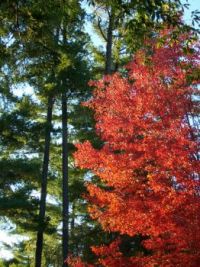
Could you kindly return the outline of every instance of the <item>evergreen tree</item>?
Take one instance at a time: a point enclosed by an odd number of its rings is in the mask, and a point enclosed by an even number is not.
[[[49,210],[45,216],[47,181],[48,160],[50,137],[50,131],[52,103],[54,98],[57,105],[60,105],[61,95],[66,94],[68,103],[72,98],[76,103],[75,99],[86,93],[88,70],[86,60],[82,57],[86,58],[85,45],[87,41],[81,29],[82,24],[83,14],[77,1],[73,1],[62,6],[59,1],[54,3],[49,0],[43,10],[43,1],[31,1],[25,2],[21,1],[16,4],[8,3],[2,3],[3,8],[13,9],[16,13],[15,18],[5,11],[6,18],[8,22],[8,26],[13,26],[8,28],[7,35],[12,35],[12,42],[9,50],[13,57],[20,65],[15,72],[10,76],[18,79],[12,84],[18,85],[21,83],[26,83],[32,86],[36,94],[38,105],[49,108],[48,123],[42,123],[41,127],[45,128],[44,124],[47,124],[45,137],[43,132],[40,138],[36,137],[35,142],[41,138],[46,140],[45,159],[43,170],[43,191],[40,209],[42,210],[39,215],[39,222],[35,229],[39,229],[38,235],[39,235],[38,264],[40,265],[42,242],[42,237],[45,230],[48,234],[49,218]],[[40,157],[39,162],[41,163],[44,144],[42,140],[42,145],[34,143],[34,148],[33,153],[39,153]],[[55,137],[59,138],[60,130],[55,128],[52,130]],[[51,169],[55,164],[51,162],[49,176],[58,170]],[[62,31],[66,31],[66,41],[60,42],[62,38]],[[65,241],[65,251],[67,239],[63,237],[63,244]],[[38,184],[34,189],[38,192]],[[43,118],[43,109],[40,114]],[[57,151],[56,144],[53,149]],[[75,75],[80,75],[78,80]],[[65,199],[68,195],[63,194]],[[23,144],[21,148],[23,151],[24,147]],[[55,107],[60,110],[59,106]],[[32,188],[29,192],[31,195]],[[57,197],[60,199],[61,195]],[[58,201],[57,205],[60,205]]]

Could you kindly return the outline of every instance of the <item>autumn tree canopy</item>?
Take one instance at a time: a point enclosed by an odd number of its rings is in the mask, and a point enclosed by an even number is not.
[[[95,149],[88,141],[77,145],[78,150],[75,154],[75,158],[79,167],[89,169],[100,181],[97,185],[91,182],[87,184],[89,208],[90,216],[99,221],[105,231],[117,233],[119,237],[110,244],[92,248],[98,259],[96,264],[104,266],[189,266],[195,267],[200,266],[200,212],[199,171],[198,132],[192,119],[197,110],[199,51],[198,43],[189,47],[185,36],[181,36],[176,41],[170,42],[170,32],[165,33],[162,37],[162,44],[158,41],[151,41],[145,49],[141,49],[127,67],[127,71],[123,75],[118,73],[90,83],[96,88],[92,99],[85,104],[95,112],[96,130],[103,142],[103,146],[99,149]],[[120,246],[123,235],[133,238],[131,253],[127,256]],[[140,250],[134,250],[134,238],[140,236]],[[77,261],[74,266],[86,266]]]

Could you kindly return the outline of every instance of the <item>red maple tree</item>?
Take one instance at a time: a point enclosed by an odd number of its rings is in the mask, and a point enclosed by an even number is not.
[[[75,154],[76,161],[79,166],[90,170],[101,179],[103,186],[99,186],[92,183],[87,184],[89,207],[90,216],[99,221],[105,231],[114,232],[132,237],[140,235],[143,241],[141,245],[149,253],[145,254],[141,251],[135,252],[127,258],[120,249],[120,237],[110,244],[92,248],[98,259],[97,265],[113,267],[120,266],[137,266],[148,267],[163,266],[200,267],[200,188],[198,143],[197,130],[191,122],[191,115],[197,108],[195,95],[198,91],[198,84],[197,75],[192,75],[199,66],[199,53],[198,46],[188,48],[189,53],[184,54],[182,49],[187,50],[184,36],[179,37],[176,41],[170,42],[169,33],[163,37],[165,41],[159,46],[157,41],[151,42],[149,48],[140,50],[127,67],[127,74],[122,75],[118,73],[104,77],[101,81],[90,82],[96,88],[92,99],[85,104],[94,110],[96,122],[96,130],[105,144],[101,149],[94,149],[89,141],[77,145],[78,150]],[[80,262],[73,266],[87,266]]]

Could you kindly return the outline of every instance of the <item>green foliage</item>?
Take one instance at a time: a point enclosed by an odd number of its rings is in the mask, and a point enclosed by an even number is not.
[[[1,1],[1,7],[0,16],[4,18],[0,26],[1,32],[0,48],[2,53],[0,77],[1,81],[0,91],[1,95],[0,104],[1,111],[0,122],[0,148],[2,153],[0,159],[0,167],[2,168],[0,188],[0,207],[2,211],[2,216],[9,219],[16,227],[14,232],[28,238],[14,247],[6,247],[14,253],[14,259],[7,264],[14,266],[33,266],[37,230],[42,227],[45,231],[43,254],[43,265],[61,266],[61,238],[60,234],[61,212],[61,185],[62,181],[61,162],[61,130],[58,125],[61,121],[60,111],[61,107],[61,94],[63,90],[67,91],[69,105],[78,106],[81,101],[88,98],[90,94],[87,84],[90,76],[89,60],[87,46],[89,40],[87,35],[82,31],[83,25],[84,13],[81,9],[78,1],[69,1],[61,5],[60,1],[47,0],[44,5],[43,1],[31,1]],[[50,168],[48,182],[47,213],[44,222],[39,221],[38,213],[41,171],[45,137],[45,116],[47,105],[47,97],[52,94],[55,100],[54,117],[54,123],[52,131],[52,141],[50,155]],[[70,151],[70,164],[69,168],[70,178],[70,206],[75,202],[81,204],[80,196],[84,190],[83,174],[77,171],[71,158],[74,149],[73,140],[79,135],[70,130],[70,138],[68,147]],[[32,87],[33,96],[16,96],[16,91],[25,86]],[[70,218],[79,216],[78,211]],[[71,111],[69,107],[69,115],[71,118]]]

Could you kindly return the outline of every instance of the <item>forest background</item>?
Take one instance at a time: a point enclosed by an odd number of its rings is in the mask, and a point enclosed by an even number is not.
[[[56,6],[49,0],[45,8],[41,0],[35,3],[30,1],[28,6],[22,1],[2,1],[1,6],[1,66],[0,135],[1,156],[0,161],[1,172],[0,193],[0,207],[1,211],[0,233],[2,266],[33,266],[35,259],[35,248],[39,241],[43,249],[43,266],[61,266],[66,254],[61,250],[69,251],[75,255],[82,255],[86,259],[92,260],[90,246],[99,244],[110,238],[106,233],[102,233],[100,226],[88,217],[86,203],[82,196],[85,191],[84,182],[95,178],[88,172],[81,171],[75,167],[72,156],[74,149],[74,143],[88,139],[92,141],[97,147],[101,144],[94,132],[92,112],[80,106],[81,102],[91,97],[91,89],[87,84],[90,79],[97,79],[106,74],[119,70],[130,60],[135,51],[143,45],[143,40],[150,28],[153,33],[165,18],[168,23],[178,23],[170,17],[176,10],[165,17],[168,10],[162,1],[158,1],[158,9],[148,13],[145,5],[138,9],[136,13],[137,20],[133,21],[129,10],[116,8],[119,20],[111,31],[113,35],[111,40],[112,48],[109,56],[109,28],[111,20],[107,11],[113,5],[112,1],[86,1],[80,5],[79,1],[69,1],[69,6]],[[199,0],[189,0],[189,9],[185,8],[183,29],[187,24],[198,28],[198,24],[192,24],[191,12],[200,8]],[[45,205],[45,215],[41,208],[40,198],[41,178],[45,178],[48,169],[48,178],[47,193],[45,197],[45,187],[43,198]],[[67,214],[68,229],[63,230],[62,224]],[[46,116],[53,120],[53,125],[46,123]],[[124,27],[127,27],[126,35],[123,40]],[[123,15],[127,11],[126,20],[123,20]],[[176,8],[180,10],[181,4],[177,4]],[[65,214],[63,214],[63,202],[65,205]],[[199,14],[194,12],[193,18]],[[139,26],[140,34],[136,33]],[[63,137],[68,135],[68,141]],[[48,144],[50,158],[48,159]],[[44,241],[40,238],[44,234]],[[68,186],[62,182],[67,181]]]

